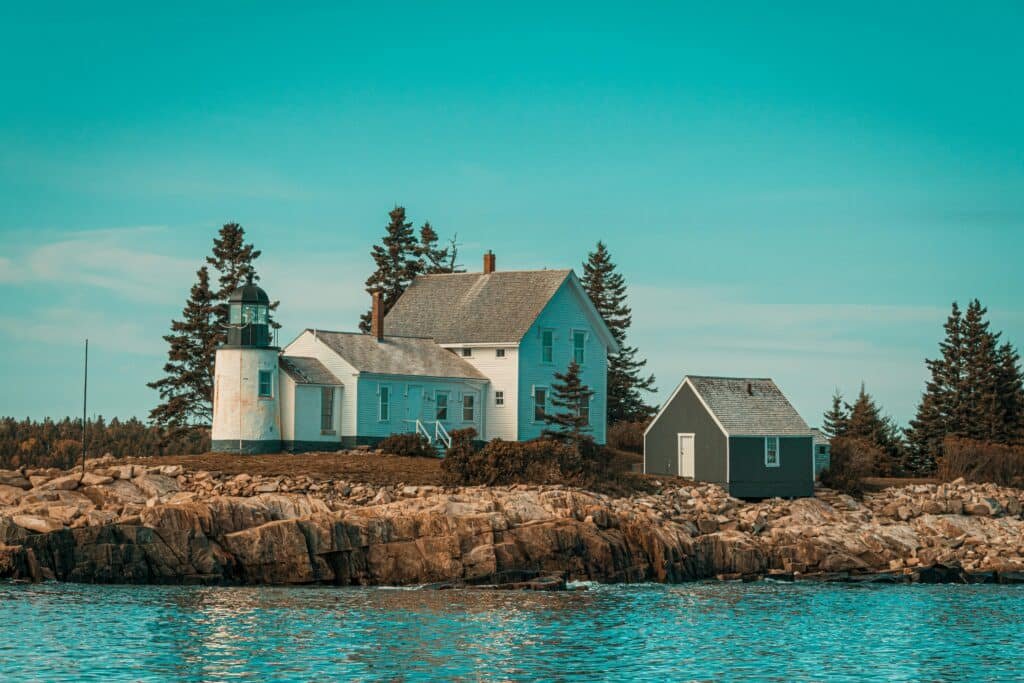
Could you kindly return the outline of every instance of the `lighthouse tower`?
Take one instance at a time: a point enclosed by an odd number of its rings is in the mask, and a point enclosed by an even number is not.
[[[247,283],[233,291],[229,298],[229,324],[226,343],[216,350],[212,435],[212,451],[249,454],[277,452],[281,447],[278,364],[279,348],[271,345],[268,321],[269,299],[265,291],[255,284],[250,273]]]

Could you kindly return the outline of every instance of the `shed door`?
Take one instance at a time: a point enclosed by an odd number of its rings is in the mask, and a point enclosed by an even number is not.
[[[695,435],[679,433],[678,436],[678,468],[679,476],[685,477],[694,478],[695,474],[695,456],[694,447]]]

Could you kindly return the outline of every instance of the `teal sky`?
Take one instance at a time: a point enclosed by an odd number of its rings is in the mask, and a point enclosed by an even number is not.
[[[663,399],[685,373],[773,376],[810,423],[817,424],[835,386],[853,394],[862,380],[900,422],[912,416],[951,301],[981,297],[995,326],[1016,344],[1024,343],[1024,7],[1019,3],[851,3],[813,11],[807,3],[661,3],[633,6],[538,4],[389,3],[377,9],[336,4],[299,11],[284,3],[51,5],[47,11],[5,3],[0,14],[0,328],[6,344],[0,359],[0,414],[37,417],[80,413],[81,341],[88,335],[93,349],[90,414],[145,416],[157,398],[143,383],[159,376],[165,350],[161,337],[180,308],[219,224],[237,220],[260,249],[264,287],[280,301],[285,340],[307,326],[352,330],[368,300],[361,286],[370,269],[368,252],[398,202],[418,224],[428,218],[444,238],[457,232],[465,265],[476,270],[487,247],[497,252],[499,269],[576,266],[598,238],[606,241],[631,286],[635,343],[650,360]]]

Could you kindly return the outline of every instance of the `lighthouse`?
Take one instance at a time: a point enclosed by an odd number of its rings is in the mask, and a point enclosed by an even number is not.
[[[212,451],[251,454],[281,451],[281,437],[279,399],[278,347],[271,345],[268,316],[270,300],[264,290],[254,283],[251,272],[246,283],[232,292],[229,298],[229,320],[226,343],[216,350],[212,435]]]

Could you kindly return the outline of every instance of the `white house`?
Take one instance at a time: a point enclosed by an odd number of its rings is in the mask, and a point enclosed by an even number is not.
[[[581,407],[589,416],[592,436],[603,444],[606,431],[607,356],[619,347],[572,270],[496,271],[494,253],[485,254],[483,272],[418,276],[385,317],[379,296],[373,298],[371,334],[306,329],[282,350],[269,345],[267,326],[268,295],[251,283],[232,293],[228,342],[217,351],[213,429],[213,450],[246,453],[334,449],[374,443],[393,433],[418,431],[433,441],[447,442],[449,431],[473,426],[482,439],[529,440],[540,435],[555,373],[564,371],[573,359],[580,365],[582,379],[595,393],[590,405]]]

